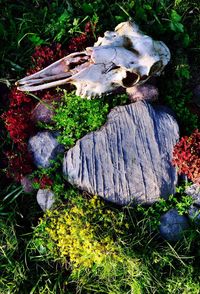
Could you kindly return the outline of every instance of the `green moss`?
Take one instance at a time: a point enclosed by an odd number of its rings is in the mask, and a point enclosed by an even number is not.
[[[72,93],[68,93],[64,90],[64,95],[61,102],[59,102],[58,107],[55,112],[55,116],[53,118],[55,124],[54,128],[60,132],[58,140],[68,148],[74,145],[76,141],[85,135],[89,132],[96,130],[102,126],[105,123],[108,112],[108,104],[104,104],[103,100],[99,99],[94,100],[90,100],[84,99]]]

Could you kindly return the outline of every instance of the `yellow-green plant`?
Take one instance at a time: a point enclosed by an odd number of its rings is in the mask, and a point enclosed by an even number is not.
[[[64,263],[69,256],[70,261],[74,269],[82,266],[90,268],[93,264],[100,265],[107,256],[111,256],[117,258],[117,247],[113,239],[113,234],[123,234],[121,227],[123,220],[118,219],[113,210],[107,209],[103,211],[104,203],[95,196],[84,203],[82,201],[77,204],[73,203],[68,204],[69,207],[51,211],[47,211],[46,215],[47,223],[46,231],[51,239],[56,245],[56,252],[59,252],[59,256]],[[113,233],[109,234],[112,226]],[[124,225],[128,228],[128,223]]]
[[[126,241],[129,225],[127,222],[127,218],[124,212],[116,209],[112,209],[96,196],[88,199],[76,194],[76,198],[68,200],[66,207],[63,206],[58,209],[47,211],[37,230],[39,240],[40,248],[47,253],[48,250],[54,259],[61,261],[62,265],[68,265],[71,271],[71,279],[77,282],[77,287],[81,287],[85,289],[90,293],[99,287],[103,293],[128,293],[127,291],[135,291],[130,293],[141,293],[141,287],[138,280],[145,274],[145,270],[141,270],[141,265],[139,260],[126,246]],[[42,234],[44,238],[42,243]],[[48,247],[47,251],[43,249]]]

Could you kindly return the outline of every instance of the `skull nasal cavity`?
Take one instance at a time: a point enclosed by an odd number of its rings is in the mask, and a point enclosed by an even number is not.
[[[138,83],[139,77],[139,75],[137,73],[129,72],[127,70],[126,74],[126,78],[122,79],[123,86],[126,87],[132,87],[137,81]]]

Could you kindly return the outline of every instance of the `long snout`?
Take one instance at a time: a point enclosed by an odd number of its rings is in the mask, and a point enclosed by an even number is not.
[[[80,65],[88,60],[89,56],[85,53],[73,53],[55,62],[49,66],[42,70],[36,73],[26,77],[20,80],[15,83],[19,91],[36,91],[45,89],[62,85],[66,84],[71,82],[71,77],[74,73],[74,69],[76,66],[80,66]]]

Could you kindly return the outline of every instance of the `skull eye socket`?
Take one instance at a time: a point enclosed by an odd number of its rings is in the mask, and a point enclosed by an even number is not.
[[[127,87],[131,87],[139,81],[140,77],[137,73],[132,72],[128,72],[127,70],[126,75],[126,76],[123,80],[122,78],[122,83],[124,87],[129,88]]]
[[[149,75],[152,75],[160,71],[162,67],[163,66],[162,61],[159,61],[155,62],[152,66],[150,70]]]

